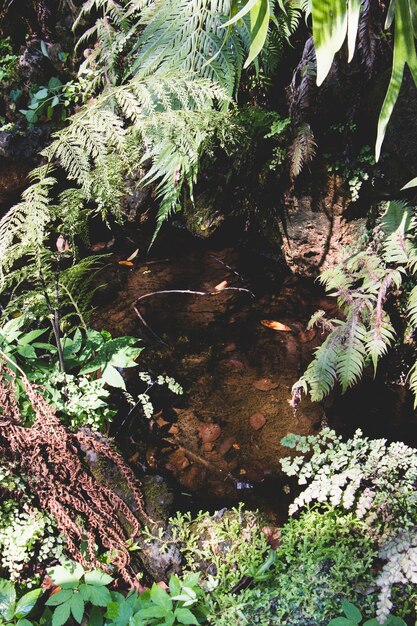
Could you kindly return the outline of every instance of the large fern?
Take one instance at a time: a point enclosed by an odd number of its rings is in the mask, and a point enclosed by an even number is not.
[[[367,365],[372,362],[375,373],[379,361],[386,353],[395,340],[396,334],[392,321],[386,307],[387,300],[392,292],[402,290],[407,301],[405,308],[406,324],[405,332],[412,333],[417,330],[417,286],[413,286],[416,280],[417,268],[417,247],[416,243],[417,225],[413,210],[403,202],[394,201],[389,204],[374,233],[380,242],[350,256],[337,266],[322,272],[320,279],[328,294],[336,298],[344,319],[326,320],[322,311],[314,315],[310,325],[320,325],[328,334],[324,342],[316,351],[312,361],[303,375],[293,388],[293,405],[297,404],[303,391],[310,394],[312,401],[322,400],[331,390],[336,382],[340,383],[343,392],[358,381]],[[410,370],[409,383],[417,401],[417,361]]]

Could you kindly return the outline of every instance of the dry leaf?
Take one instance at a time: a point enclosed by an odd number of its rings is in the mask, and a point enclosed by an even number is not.
[[[228,282],[224,280],[214,287],[214,288],[216,291],[220,291],[224,289],[228,286]]]
[[[261,320],[261,324],[266,327],[276,331],[285,332],[290,332],[292,329],[288,326],[278,321],[270,320]]]
[[[121,265],[131,267],[133,267],[133,262],[129,261],[125,260],[127,261],[121,260],[123,261],[118,261],[118,264]]]
[[[137,248],[127,259],[127,261],[131,261],[135,258],[136,258],[139,252],[139,248]]]

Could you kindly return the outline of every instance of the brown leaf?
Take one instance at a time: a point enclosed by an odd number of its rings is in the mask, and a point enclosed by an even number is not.
[[[117,264],[124,266],[133,267],[133,262],[125,260],[124,260],[116,262],[119,263]]]
[[[275,331],[282,332],[290,332],[292,329],[288,326],[278,321],[270,320],[260,320],[262,325]]]
[[[255,430],[260,430],[266,423],[266,419],[263,414],[262,414],[258,412],[250,416],[249,420],[250,422],[251,427]]]
[[[220,437],[221,431],[221,427],[217,424],[212,423],[208,424],[209,423],[202,423],[199,428],[199,435],[203,443],[210,443],[216,441]]]
[[[265,537],[267,544],[270,545],[273,550],[277,549],[281,543],[281,532],[278,527],[270,526],[265,526],[261,529]]]

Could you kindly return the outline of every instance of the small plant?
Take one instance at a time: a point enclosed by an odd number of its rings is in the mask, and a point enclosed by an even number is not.
[[[57,589],[46,602],[46,606],[50,607],[52,611],[52,626],[63,626],[72,617],[80,625],[84,617],[88,616],[89,624],[103,624],[102,611],[111,601],[111,594],[107,586],[114,580],[111,576],[99,570],[86,571],[79,563],[69,562],[65,566],[59,565],[47,571],[53,583],[57,585]]]
[[[63,85],[61,81],[57,76],[52,76],[47,85],[33,85],[29,95],[30,99],[28,109],[20,109],[20,111],[25,117],[29,124],[35,124],[43,116],[48,120],[52,119],[56,110],[61,109],[60,118],[66,120],[66,110],[62,106],[64,101],[63,90]]]
[[[127,622],[133,626],[163,626],[198,625],[206,621],[206,609],[201,600],[203,592],[199,584],[199,574],[189,574],[181,581],[177,576],[170,576],[168,589],[166,589],[154,583],[151,588],[140,595],[136,593],[124,598],[118,594],[115,601],[108,605],[106,616],[108,626],[124,626]]]
[[[346,600],[342,600],[342,609],[344,616],[335,618],[330,621],[327,626],[359,626],[363,619],[360,610],[352,603]],[[402,618],[390,615],[383,622],[379,622],[375,617],[367,620],[362,623],[362,626],[406,626],[406,624]]]
[[[3,83],[4,84],[12,82],[16,78],[18,65],[18,59],[17,55],[13,54],[13,50],[10,41],[10,37],[5,38],[0,38],[0,84]]]
[[[26,618],[31,612],[40,597],[44,592],[42,588],[33,589],[18,599],[15,585],[11,582],[4,579],[0,579],[0,615],[2,619],[0,622],[3,626],[32,626],[33,622]]]

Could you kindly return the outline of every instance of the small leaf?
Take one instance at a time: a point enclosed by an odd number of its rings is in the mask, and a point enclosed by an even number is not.
[[[54,611],[52,619],[52,626],[62,626],[67,623],[70,615],[70,605],[68,602],[57,607]]]
[[[50,598],[46,601],[46,605],[51,606],[57,606],[67,602],[71,599],[74,593],[73,589],[62,589],[50,596]]]
[[[45,41],[41,40],[41,42],[40,42],[42,54],[46,57],[49,58],[49,54],[48,47]]]
[[[178,622],[185,625],[196,625],[198,626],[198,622],[196,618],[192,612],[189,609],[185,608],[177,608],[174,613],[175,616]]]
[[[348,619],[351,620],[357,624],[359,624],[360,623],[362,619],[362,615],[358,608],[352,603],[346,600],[342,600],[342,609]]]
[[[114,580],[111,576],[106,573],[99,570],[92,570],[94,571],[87,572],[84,577],[85,582],[90,585],[103,586],[110,584]]]
[[[93,605],[97,606],[106,607],[111,600],[111,595],[109,590],[105,586],[101,586],[89,585],[90,601]]]
[[[70,603],[70,609],[74,619],[80,624],[82,620],[84,613],[84,607],[85,609],[84,601],[80,593],[74,593]]]

